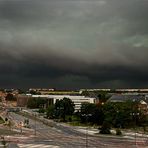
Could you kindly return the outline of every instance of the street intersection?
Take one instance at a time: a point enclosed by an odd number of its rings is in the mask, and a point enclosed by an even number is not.
[[[9,147],[12,148],[11,144],[16,144],[16,147],[25,148],[76,148],[146,148],[146,145],[143,143],[135,143],[134,138],[133,140],[121,138],[113,137],[101,137],[97,135],[90,135],[89,132],[79,132],[81,131],[75,129],[75,127],[67,126],[66,125],[66,124],[57,123],[56,122],[54,126],[48,126],[37,120],[29,119],[29,122],[30,128],[22,128],[21,131],[19,126],[15,129],[12,130],[18,130],[19,134],[17,137],[8,137],[11,142]],[[10,113],[10,117],[18,124],[23,121],[24,121],[25,117],[14,113]]]

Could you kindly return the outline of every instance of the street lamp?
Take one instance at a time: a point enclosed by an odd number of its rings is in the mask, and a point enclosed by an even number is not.
[[[88,147],[88,126],[86,126],[86,148]],[[88,124],[88,119],[91,115],[92,117],[92,114],[83,114],[82,116],[86,117],[86,121]]]
[[[35,134],[34,132],[36,138],[36,115],[37,117],[36,113],[36,109],[35,111],[35,115],[34,113],[35,117]],[[37,98],[35,98],[36,106],[37,109]]]
[[[133,109],[136,109],[135,111],[131,113],[131,114],[134,119],[135,124],[134,122],[135,126],[135,147],[137,145],[136,138],[137,138],[136,135],[136,129],[137,121],[137,117],[141,114],[138,112],[137,111],[138,108],[136,107],[138,107],[137,104],[136,100],[134,98],[133,100],[134,104]]]
[[[136,130],[137,120],[137,116],[139,116],[139,113],[135,112],[131,113],[131,114],[134,120],[135,130],[135,145],[137,145],[136,138],[137,140],[136,134]]]
[[[36,135],[36,111],[35,113],[35,137]]]

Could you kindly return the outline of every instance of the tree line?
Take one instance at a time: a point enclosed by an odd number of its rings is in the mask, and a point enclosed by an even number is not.
[[[100,131],[102,131],[102,133],[110,133],[110,129],[113,127],[114,128],[129,128],[133,127],[138,126],[144,127],[148,125],[148,118],[147,114],[145,114],[143,110],[138,107],[138,102],[134,102],[129,100],[125,102],[109,102],[93,104],[89,103],[83,103],[80,110],[76,112],[75,111],[74,107],[75,107],[74,103],[68,98],[64,98],[61,100],[57,100],[55,104],[50,105],[47,109],[44,109],[47,118],[54,119],[60,121],[66,122],[67,121],[72,122],[76,121],[85,124],[96,125],[100,127]],[[35,103],[35,107],[38,107],[43,109],[43,107],[46,102],[45,100],[43,101],[37,99],[33,101],[37,103]]]

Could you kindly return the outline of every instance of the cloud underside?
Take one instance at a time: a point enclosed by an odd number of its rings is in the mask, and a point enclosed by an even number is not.
[[[147,87],[148,61],[147,54],[148,56],[148,28],[148,13],[147,15],[148,2],[144,0],[91,0],[93,1],[83,0],[80,1],[76,0],[26,0],[28,1],[20,0],[0,0],[0,75],[1,87],[29,87],[33,86],[42,87],[75,88],[98,87],[109,87],[113,88],[118,87]]]

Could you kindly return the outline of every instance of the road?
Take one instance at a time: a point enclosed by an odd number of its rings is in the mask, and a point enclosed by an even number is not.
[[[74,130],[74,128],[72,127],[66,126],[58,123],[53,127],[48,126],[38,121],[34,121],[36,120],[29,119],[30,128],[31,128],[28,133],[30,133],[23,141],[19,136],[18,139],[19,139],[17,143],[18,147],[31,148],[57,148],[86,148],[84,147],[93,148],[143,148],[146,146],[136,146],[134,141],[125,139],[117,138],[112,138],[102,137],[87,135],[78,131]],[[24,121],[25,117],[11,112],[9,116],[17,123],[20,123],[20,121]],[[25,131],[25,129],[22,129],[22,136]],[[21,129],[20,132],[21,134]],[[35,135],[37,136],[32,136]]]

